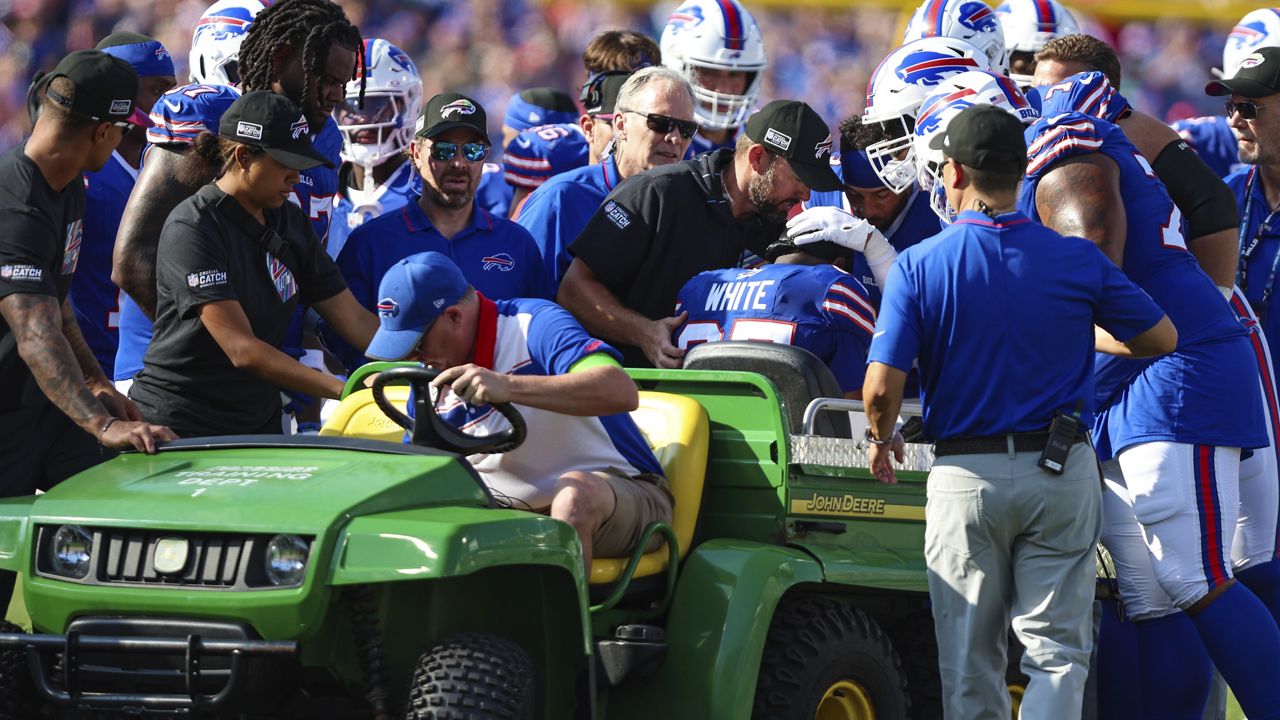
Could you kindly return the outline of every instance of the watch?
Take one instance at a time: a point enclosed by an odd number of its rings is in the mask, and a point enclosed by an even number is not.
[[[873,445],[880,446],[886,446],[891,445],[893,441],[892,438],[885,440],[876,439],[871,432],[871,427],[869,426],[865,429],[864,436],[865,440]]]

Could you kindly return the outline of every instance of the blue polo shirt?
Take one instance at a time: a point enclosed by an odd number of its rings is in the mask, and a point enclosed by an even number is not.
[[[128,165],[116,151],[100,171],[84,173],[85,195],[85,219],[79,263],[70,287],[69,297],[83,337],[109,379],[113,377],[118,342],[122,303],[126,296],[111,280],[112,257],[116,234],[129,196],[136,182],[138,171]]]
[[[513,222],[494,216],[474,202],[472,223],[448,240],[434,227],[414,197],[399,209],[366,222],[352,232],[337,259],[337,263],[356,300],[373,312],[378,301],[377,290],[385,272],[398,261],[412,254],[430,251],[440,252],[454,261],[472,286],[489,298],[504,299],[519,297],[551,299],[541,256],[528,231]],[[328,337],[331,348],[350,370],[366,362],[361,352]]]
[[[1237,282],[1251,305],[1261,315],[1263,332],[1272,356],[1276,357],[1280,347],[1280,212],[1272,213],[1265,195],[1265,189],[1254,164],[1239,168],[1224,180],[1236,196],[1241,215],[1239,238],[1241,257],[1249,256],[1243,263],[1243,271],[1237,278]],[[1263,306],[1263,298],[1269,282],[1274,287]]]
[[[528,230],[539,249],[553,295],[573,259],[567,249],[585,227],[607,196],[621,181],[614,158],[611,154],[599,163],[564,172],[549,179],[528,196],[515,222]]]
[[[1165,313],[1093,244],[1079,238],[1061,236],[1017,212],[991,217],[967,210],[942,232],[904,251],[890,271],[868,358],[907,372],[918,359],[925,433],[932,440],[1046,430],[1055,414],[1081,407],[1083,420],[1090,423],[1093,411],[1094,324],[1100,325],[1122,342],[1153,327]]]

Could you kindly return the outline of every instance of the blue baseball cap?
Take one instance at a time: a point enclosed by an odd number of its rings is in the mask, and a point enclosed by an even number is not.
[[[547,124],[574,123],[578,120],[579,114],[577,106],[567,92],[548,87],[540,87],[520,91],[509,99],[504,119],[504,125],[518,131]]]
[[[101,40],[95,48],[119,58],[129,63],[140,78],[158,76],[175,76],[175,68],[172,58],[162,43],[152,38],[137,33],[127,32],[116,32]]]
[[[401,360],[411,353],[434,322],[446,308],[457,303],[466,293],[470,286],[458,267],[446,256],[437,252],[425,252],[409,256],[399,261],[386,272],[379,286],[377,309],[379,328],[366,351],[366,356],[375,360]]]

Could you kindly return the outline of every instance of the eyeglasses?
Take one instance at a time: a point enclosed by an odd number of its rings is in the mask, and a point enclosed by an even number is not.
[[[1247,102],[1235,103],[1229,100],[1225,104],[1227,117],[1237,113],[1245,120],[1253,120],[1257,118],[1258,112],[1261,108],[1272,106],[1270,104],[1262,105],[1252,102]]]
[[[699,128],[698,122],[681,120],[664,115],[648,113],[632,110],[620,110],[620,112],[637,114],[645,118],[647,127],[654,132],[666,136],[674,129],[682,139],[688,140],[692,138]]]
[[[486,157],[489,151],[489,145],[474,142],[461,144],[443,141],[434,141],[430,152],[432,159],[443,162],[453,161],[460,147],[461,148],[464,159],[470,162],[480,162]]]

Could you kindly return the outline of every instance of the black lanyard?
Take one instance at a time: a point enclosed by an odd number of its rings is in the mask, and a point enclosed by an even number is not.
[[[1245,249],[1244,244],[1252,214],[1254,182],[1257,176],[1257,167],[1251,171],[1245,187],[1246,199],[1238,235],[1238,243],[1240,255],[1237,282],[1243,292],[1248,289],[1247,264],[1260,243],[1263,232],[1270,233],[1271,223],[1278,211],[1271,211],[1254,233],[1249,246]],[[1270,271],[1259,302],[1255,306],[1260,314],[1265,314],[1269,299],[1273,293],[1278,271],[1280,271],[1280,248],[1278,248],[1271,264]]]

